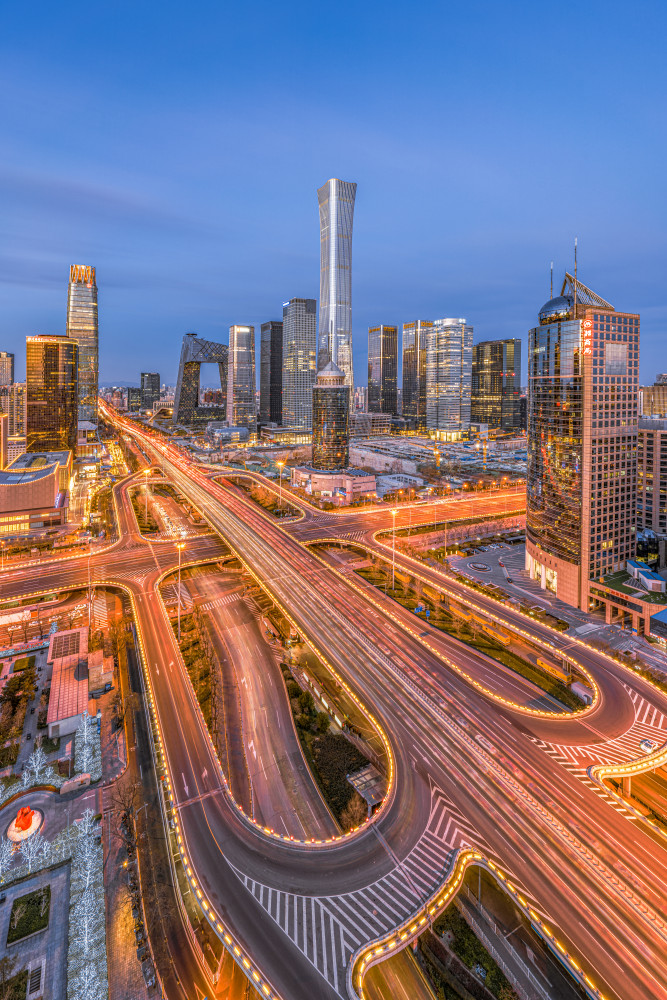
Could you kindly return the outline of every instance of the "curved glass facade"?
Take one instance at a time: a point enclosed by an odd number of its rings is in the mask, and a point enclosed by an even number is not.
[[[580,320],[570,320],[537,327],[529,332],[529,369],[527,507],[527,537],[542,549],[569,562],[578,564],[581,556],[582,472],[583,446],[583,383]]]

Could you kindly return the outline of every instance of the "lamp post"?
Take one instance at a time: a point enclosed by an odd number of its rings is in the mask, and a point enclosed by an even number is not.
[[[276,463],[279,469],[279,509],[282,515],[282,475],[283,471],[284,461],[277,461]]]
[[[4,574],[4,569],[5,547],[6,542],[3,540],[1,541],[0,542],[0,547],[2,562],[2,571]]]
[[[177,596],[178,620],[178,641],[180,646],[181,629],[180,627],[181,595],[181,552],[185,546],[185,542],[177,542],[176,547],[178,551],[178,592]]]
[[[145,530],[148,530],[147,512],[148,500],[148,477],[150,474],[150,469],[148,468],[142,471],[145,477]]]
[[[392,541],[392,593],[395,589],[395,538],[396,516],[398,512],[397,508],[393,508],[391,512],[393,518]]]
[[[91,570],[90,561],[92,553],[89,547],[87,563],[88,573],[88,626],[90,630],[91,626],[92,610],[91,576]]]

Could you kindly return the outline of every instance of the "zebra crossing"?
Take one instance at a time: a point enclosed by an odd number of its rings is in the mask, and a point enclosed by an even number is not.
[[[633,703],[635,711],[635,722],[624,734],[608,742],[583,745],[569,745],[552,743],[533,738],[535,742],[551,756],[570,770],[585,770],[593,764],[615,764],[624,763],[639,757],[645,752],[640,749],[640,742],[647,739],[660,746],[667,741],[667,727],[665,715],[628,685],[624,685]]]
[[[235,874],[263,908],[330,985],[341,997],[347,996],[345,978],[350,956],[363,944],[388,932],[408,919],[446,881],[457,848],[471,846],[489,851],[482,839],[442,791],[432,785],[430,815],[425,831],[413,849],[389,874],[361,889],[339,895],[316,897],[293,894],[256,882],[234,867]],[[379,831],[374,831],[391,855],[390,849]]]
[[[94,598],[92,605],[92,614],[95,630],[105,629],[109,622],[106,596]]]
[[[227,605],[242,598],[242,593],[241,591],[223,595],[221,597],[200,605],[200,609],[203,611],[210,611],[215,609],[215,608]]]
[[[367,531],[356,531],[354,532],[349,532],[341,536],[342,538],[350,540],[361,540],[365,539],[368,533]]]
[[[178,584],[167,584],[160,588],[165,605],[176,605],[178,602]],[[181,585],[181,608],[191,612],[194,602],[187,589],[184,585]]]

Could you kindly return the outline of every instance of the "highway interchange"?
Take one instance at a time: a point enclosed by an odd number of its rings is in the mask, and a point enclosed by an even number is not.
[[[144,449],[161,458],[167,477],[188,497],[375,719],[392,750],[391,792],[377,819],[361,831],[332,843],[300,844],[249,822],[231,798],[201,716],[157,588],[164,573],[173,566],[173,551],[139,540],[126,493],[119,489],[120,542],[91,561],[94,581],[123,584],[132,595],[182,842],[193,885],[226,942],[265,994],[283,999],[345,996],[359,984],[350,974],[350,957],[373,940],[402,929],[407,942],[414,919],[431,897],[437,902],[457,850],[470,845],[510,877],[541,926],[546,926],[605,998],[667,998],[666,921],[664,911],[667,871],[662,842],[547,751],[553,746],[603,746],[631,731],[639,707],[650,706],[655,734],[662,733],[667,698],[648,683],[598,653],[475,593],[421,564],[417,570],[435,585],[489,607],[510,628],[525,630],[551,644],[562,645],[585,666],[600,687],[600,701],[592,711],[575,720],[514,709],[479,691],[442,659],[463,667],[468,675],[488,677],[489,663],[445,640],[421,636],[391,609],[391,614],[291,535],[315,518],[291,526],[275,524],[237,492],[211,480],[177,451],[158,451],[155,440],[136,430]],[[74,559],[6,573],[6,597],[82,586],[88,561]],[[218,559],[223,550],[214,535],[188,541],[187,562]],[[335,534],[328,522],[320,535]]]

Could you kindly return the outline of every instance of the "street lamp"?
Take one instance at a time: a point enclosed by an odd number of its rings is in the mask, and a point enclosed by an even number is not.
[[[4,574],[4,564],[5,550],[5,546],[6,542],[4,540],[0,541],[0,547],[2,562],[2,571]]]
[[[276,463],[279,469],[279,509],[282,513],[282,476],[284,461],[277,461]]]
[[[145,530],[148,530],[147,510],[148,502],[148,477],[150,474],[150,468],[148,468],[142,471],[145,477]]]
[[[185,542],[177,542],[176,547],[178,551],[178,592],[177,597],[178,619],[178,641],[180,646],[181,631],[180,626],[181,596],[181,553],[185,546]]]
[[[395,536],[396,516],[398,512],[397,508],[393,508],[391,512],[393,518],[392,539],[392,593],[395,589]]]

